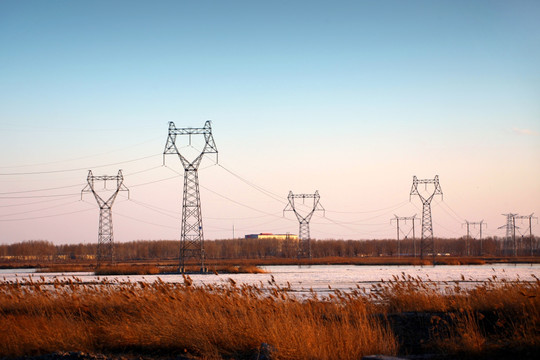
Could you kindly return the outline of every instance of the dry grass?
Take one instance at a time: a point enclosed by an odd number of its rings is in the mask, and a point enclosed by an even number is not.
[[[75,282],[54,282],[54,291],[44,289],[44,283],[10,284],[0,287],[0,331],[4,334],[0,339],[0,355],[7,356],[35,355],[61,350],[74,350],[90,352],[122,352],[134,349],[151,354],[177,354],[188,353],[198,357],[211,359],[251,357],[258,352],[262,344],[270,344],[272,358],[295,359],[313,358],[322,359],[351,358],[357,359],[366,354],[378,353],[395,354],[398,347],[390,330],[378,320],[370,318],[365,301],[344,297],[339,301],[319,301],[314,298],[303,303],[289,297],[287,290],[274,286],[266,288],[252,286],[238,286],[233,282],[222,288],[192,286],[187,277],[184,284],[167,284],[160,281],[150,284],[139,283],[125,284],[103,282],[99,285],[82,285]]]
[[[52,264],[45,267],[37,268],[36,272],[40,273],[57,272],[63,273],[70,272],[90,272],[94,270],[95,265],[89,264]]]
[[[532,283],[528,282],[499,280],[495,275],[489,280],[480,285],[470,289],[463,288],[463,282],[443,283],[443,293],[441,293],[441,284],[416,278],[403,274],[400,278],[396,277],[391,281],[374,286],[374,297],[378,299],[377,306],[381,311],[388,313],[432,313],[430,330],[432,334],[430,347],[451,354],[458,354],[476,357],[482,354],[492,354],[502,349],[507,350],[540,349],[540,279]],[[462,275],[462,281],[466,280]]]
[[[459,283],[448,284],[442,294],[439,284],[404,275],[400,278],[374,286],[369,293],[352,288],[349,292],[335,291],[327,297],[321,298],[314,293],[306,299],[300,300],[292,296],[288,288],[281,288],[274,282],[258,286],[238,285],[232,279],[227,286],[194,285],[189,277],[184,277],[184,284],[168,284],[160,281],[150,284],[109,282],[105,280],[98,284],[86,285],[71,280],[49,284],[34,281],[0,283],[0,356],[38,355],[58,351],[78,351],[123,354],[133,352],[155,356],[186,354],[205,359],[240,358],[256,358],[265,343],[272,359],[358,359],[367,354],[394,355],[404,350],[399,348],[400,330],[389,321],[390,314],[430,313],[429,338],[422,351],[478,357],[491,351],[540,348],[540,280],[532,283],[500,281],[496,278],[472,289],[464,290]]]
[[[111,265],[113,266],[108,266],[96,268],[94,272],[95,275],[103,276],[118,275],[154,275],[162,273],[159,267],[148,265],[141,266],[123,265]]]

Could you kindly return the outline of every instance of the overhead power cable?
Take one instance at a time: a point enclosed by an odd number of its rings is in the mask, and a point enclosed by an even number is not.
[[[58,204],[44,208],[37,209],[14,213],[10,213],[5,215],[0,215],[0,217],[6,217],[20,215],[36,212],[44,211],[47,210],[64,206],[75,203],[79,202],[77,201],[70,201],[70,202],[59,204]]]
[[[218,164],[218,166],[241,181],[260,192],[269,197],[283,204],[287,203],[282,196],[276,194],[259,186],[248,180],[237,174],[236,173],[220,164]]]
[[[158,156],[161,156],[161,154],[155,154],[153,155],[147,156],[129,160],[113,163],[103,165],[93,166],[89,166],[77,168],[64,169],[58,170],[41,171],[31,172],[26,172],[4,173],[0,173],[0,176],[10,176],[33,175],[38,175],[47,174],[60,173],[78,171],[100,168],[117,165],[134,162],[147,159]]]
[[[363,211],[346,211],[348,212],[342,211],[326,210],[326,212],[336,213],[345,214],[365,214],[388,210],[394,210],[401,207],[409,202],[410,201],[406,200],[402,202],[391,206],[375,210]]]
[[[178,212],[176,212],[176,215],[171,215],[171,211],[160,208],[158,208],[148,204],[132,199],[128,200],[140,206],[160,214],[166,216],[179,220],[181,218],[178,216]]]
[[[0,199],[21,199],[40,198],[44,198],[63,197],[72,196],[76,195],[77,196],[81,194],[79,193],[70,193],[68,194],[62,194],[46,195],[42,195],[22,196],[16,196],[0,197]]]
[[[33,205],[38,204],[52,202],[57,201],[63,199],[61,198],[54,198],[52,199],[44,200],[26,203],[13,204],[5,205],[0,205],[0,209],[1,208],[18,207],[23,206]]]
[[[12,166],[0,166],[0,169],[5,169],[9,168],[13,169],[15,168],[34,167],[55,164],[76,161],[84,159],[106,155],[139,146],[144,144],[149,143],[158,139],[158,137],[155,138],[119,149],[109,151],[102,153],[91,155],[81,157],[55,161],[42,163],[29,164]]]
[[[81,187],[85,185],[81,184],[77,184],[75,185],[71,185],[59,187],[52,188],[48,188],[29,190],[20,191],[8,192],[0,193],[0,195],[19,194],[24,193],[39,192],[53,190],[68,189],[66,188]]]
[[[47,215],[34,217],[25,218],[9,219],[0,219],[0,221],[4,222],[19,221],[34,220],[39,219],[56,217],[60,216],[64,216],[78,213],[87,212],[92,210],[94,209],[85,209],[81,210],[51,215]]]
[[[208,191],[231,202],[246,208],[269,216],[281,218],[280,216],[260,210],[245,204],[241,203],[226,196],[218,193],[204,186],[200,185],[198,185],[202,188],[203,188]]]
[[[178,230],[178,227],[174,227],[172,226],[159,224],[151,222],[137,218],[130,216],[124,215],[117,212],[116,211],[115,216],[119,216],[125,218],[136,221],[140,223],[143,223],[151,225],[158,227],[167,228],[171,229]]]

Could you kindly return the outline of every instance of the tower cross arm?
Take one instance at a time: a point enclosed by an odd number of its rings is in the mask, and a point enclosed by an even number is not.
[[[172,135],[181,135],[202,134],[211,134],[212,130],[211,129],[211,121],[207,120],[205,123],[204,127],[200,128],[194,128],[190,127],[184,128],[177,128],[174,123],[173,121],[169,122],[169,134]]]

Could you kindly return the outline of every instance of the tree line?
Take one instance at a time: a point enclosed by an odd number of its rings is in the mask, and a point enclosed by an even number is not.
[[[394,238],[384,240],[311,240],[312,258],[335,257],[396,256],[412,256],[420,254],[420,239],[403,239],[398,243]],[[256,259],[279,258],[293,258],[297,257],[298,241],[292,240],[264,239],[226,239],[222,240],[206,240],[204,246],[206,259]],[[451,239],[435,239],[435,252],[444,256],[513,256],[515,251],[519,256],[540,255],[538,238],[517,238],[515,244],[512,239],[508,240],[503,238],[490,237],[482,240],[465,238]],[[0,259],[7,260],[76,260],[93,259],[97,250],[97,244],[68,244],[56,245],[49,241],[33,240],[10,244],[0,245]],[[180,245],[179,240],[158,240],[152,241],[141,240],[114,244],[115,259],[119,261],[142,260],[165,260],[178,258]]]

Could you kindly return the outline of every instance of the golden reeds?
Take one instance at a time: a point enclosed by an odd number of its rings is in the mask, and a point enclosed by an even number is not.
[[[282,288],[272,280],[267,286],[238,284],[231,279],[227,285],[195,285],[187,275],[182,284],[170,284],[159,280],[153,283],[136,282],[122,283],[103,279],[99,284],[82,284],[76,279],[48,282],[43,279],[0,283],[0,356],[38,355],[58,351],[76,351],[123,354],[133,352],[156,356],[186,354],[199,358],[255,358],[263,351],[267,358],[286,359],[358,359],[367,354],[395,355],[401,351],[399,330],[388,317],[392,314],[430,313],[430,340],[422,346],[427,351],[440,351],[450,354],[480,354],[491,349],[540,347],[540,282],[516,282],[492,280],[470,289],[462,289],[460,283],[440,284],[404,275],[376,285],[369,292],[354,288],[347,292],[336,290],[323,298],[315,293],[302,298],[292,295],[289,287]]]

